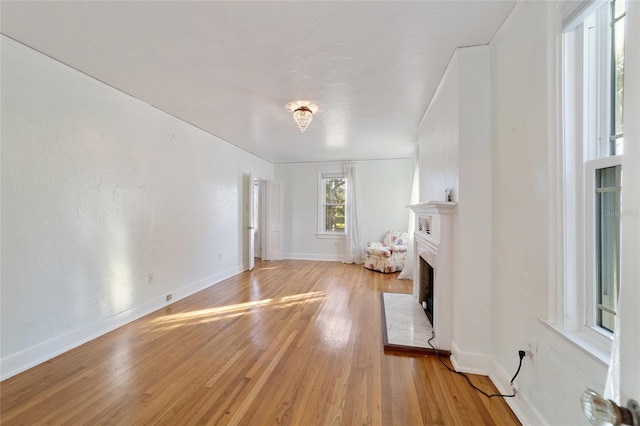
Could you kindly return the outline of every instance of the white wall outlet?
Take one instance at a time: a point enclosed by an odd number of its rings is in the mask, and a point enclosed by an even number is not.
[[[514,384],[513,388],[513,392],[516,396],[516,399],[521,400],[523,399],[522,392],[522,388],[519,386],[515,386]]]
[[[223,255],[222,254],[219,254],[219,259],[221,262]]]
[[[166,297],[166,301],[168,302],[172,300],[172,294],[167,294]]]
[[[534,366],[535,366],[537,362],[538,354],[538,346],[536,341],[532,338],[528,338],[527,341],[525,351],[526,355],[526,359],[532,360],[531,361]]]
[[[154,280],[154,275],[153,273],[149,273],[148,276],[148,283],[152,283]]]

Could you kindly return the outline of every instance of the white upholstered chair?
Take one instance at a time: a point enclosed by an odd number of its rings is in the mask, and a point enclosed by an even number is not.
[[[368,269],[386,273],[400,272],[404,266],[407,250],[407,246],[409,238],[408,233],[401,231],[387,231],[382,242],[369,242],[365,250],[365,254],[364,267]]]

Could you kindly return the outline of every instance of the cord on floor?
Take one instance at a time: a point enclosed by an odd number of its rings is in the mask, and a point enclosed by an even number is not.
[[[496,397],[511,398],[516,396],[515,391],[512,395],[500,394],[489,394],[472,383],[470,379],[466,373],[460,372],[448,366],[441,358],[437,350],[431,342],[435,337],[435,332],[432,332],[432,337],[428,341],[429,346],[433,349],[440,363],[444,366],[450,371],[456,374],[463,376],[472,388],[476,390],[485,396],[489,398]],[[524,351],[519,351],[519,357],[520,359],[518,368],[510,383],[512,384],[515,379],[520,371],[522,364],[523,359],[525,354]]]

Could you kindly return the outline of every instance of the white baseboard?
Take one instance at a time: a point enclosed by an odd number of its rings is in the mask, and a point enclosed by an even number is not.
[[[523,425],[546,425],[548,424],[539,413],[527,400],[525,395],[517,394],[516,397],[510,398],[505,398],[505,400],[513,412]],[[499,364],[494,359],[492,371],[489,377],[501,394],[512,394],[513,391],[510,382],[511,378]]]
[[[513,393],[510,383],[511,378],[495,360],[491,355],[480,353],[461,351],[457,344],[451,341],[451,355],[450,359],[456,371],[474,374],[479,374],[488,376],[501,394],[509,395]],[[513,412],[523,425],[542,425],[547,424],[537,410],[531,406],[524,395],[519,394],[515,397],[511,398],[505,398],[505,400]]]
[[[493,357],[487,354],[472,352],[461,351],[455,341],[451,341],[451,355],[450,359],[455,369],[462,372],[474,374],[489,375],[492,370],[494,362]]]
[[[320,254],[298,253],[284,253],[284,259],[300,260],[304,260],[327,261],[342,261],[343,257],[341,255],[333,254]]]
[[[169,291],[172,295],[172,302],[167,302],[164,295],[157,296],[130,309],[88,325],[79,328],[8,356],[0,360],[0,381],[4,380],[66,352],[126,324],[187,297],[222,281],[243,271],[242,266],[236,266],[176,289]]]

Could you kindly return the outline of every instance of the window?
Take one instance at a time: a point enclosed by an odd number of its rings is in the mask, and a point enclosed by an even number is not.
[[[619,289],[620,253],[620,215],[616,212],[620,212],[621,174],[621,168],[619,165],[595,170],[596,180],[595,209],[596,213],[595,228],[596,242],[595,246],[596,252],[596,295],[595,308],[596,314],[595,325],[613,333],[615,321],[617,298]]]
[[[605,344],[610,341],[614,327],[620,282],[620,210],[623,176],[621,165],[624,148],[623,125],[624,74],[624,35],[625,13],[624,0],[614,0],[607,3],[591,3],[595,9],[581,14],[587,17],[570,27],[566,25],[563,37],[563,65],[564,195],[565,309],[566,328],[581,332]]]
[[[345,230],[345,208],[346,182],[343,173],[319,173],[319,195],[318,234],[344,234]]]

